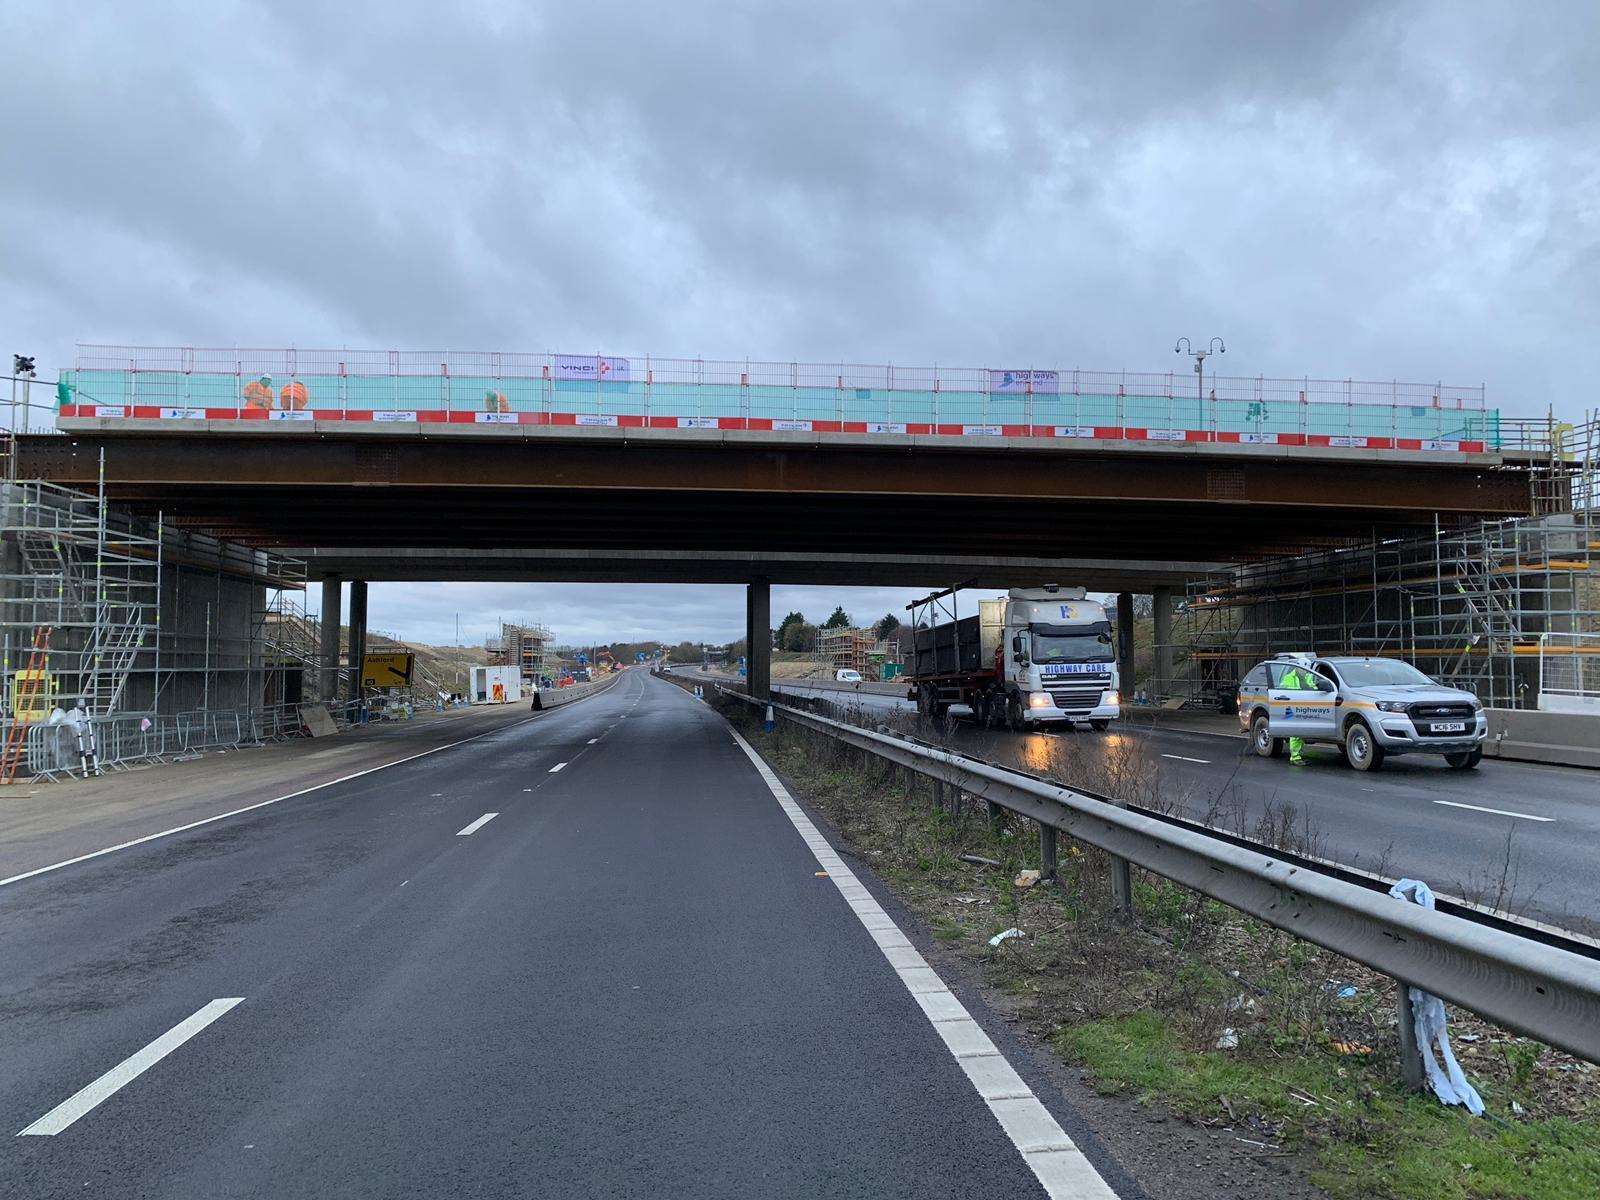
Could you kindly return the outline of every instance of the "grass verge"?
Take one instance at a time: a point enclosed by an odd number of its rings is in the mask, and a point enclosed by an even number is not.
[[[1019,872],[1039,867],[1035,826],[1012,815],[992,826],[983,805],[964,797],[946,810],[933,807],[931,786],[915,776],[782,722],[775,734],[763,734],[744,705],[730,704],[727,716],[928,925],[933,939],[979,967],[999,1006],[1081,1067],[1094,1087],[1223,1133],[1239,1155],[1285,1159],[1331,1196],[1412,1200],[1589,1200],[1600,1193],[1600,1075],[1593,1067],[1453,1010],[1451,1031],[1458,1057],[1489,1109],[1480,1119],[1401,1089],[1393,986],[1389,979],[1166,881],[1135,872],[1135,918],[1129,923],[1111,917],[1110,863],[1098,850],[1063,839],[1057,883],[1019,887]],[[1061,758],[1042,771],[1070,785],[1131,798],[1156,779],[1135,751],[1111,760],[1115,779],[1079,779],[1066,740]],[[1292,814],[1279,814],[1284,838],[1305,838]],[[1024,932],[993,947],[987,939],[1011,927]]]

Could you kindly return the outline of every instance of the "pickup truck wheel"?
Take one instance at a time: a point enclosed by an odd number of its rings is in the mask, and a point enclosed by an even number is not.
[[[1482,758],[1482,748],[1475,748],[1470,751],[1445,755],[1446,762],[1453,770],[1472,770],[1478,766]]]
[[[1361,772],[1377,770],[1382,766],[1385,756],[1382,746],[1377,743],[1371,732],[1364,722],[1356,720],[1346,729],[1344,750],[1346,759],[1350,767]]]
[[[1282,739],[1271,736],[1269,718],[1264,712],[1254,718],[1251,725],[1251,747],[1257,755],[1264,758],[1275,758],[1281,755],[1283,747]]]

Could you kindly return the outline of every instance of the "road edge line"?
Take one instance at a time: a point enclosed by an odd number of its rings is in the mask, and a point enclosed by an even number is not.
[[[933,968],[929,966],[801,808],[772,769],[736,729],[729,728],[736,743],[747,756],[797,832],[930,1023],[987,1108],[1052,1200],[1117,1200],[1117,1195]]]

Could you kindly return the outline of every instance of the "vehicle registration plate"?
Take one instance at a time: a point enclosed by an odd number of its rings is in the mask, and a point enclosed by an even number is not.
[[[1439,733],[1464,732],[1466,728],[1465,722],[1430,723],[1430,732]]]

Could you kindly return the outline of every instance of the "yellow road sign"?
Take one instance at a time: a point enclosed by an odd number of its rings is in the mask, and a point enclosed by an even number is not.
[[[414,655],[406,652],[388,652],[364,655],[362,673],[364,687],[384,689],[392,687],[409,687],[412,682]]]

